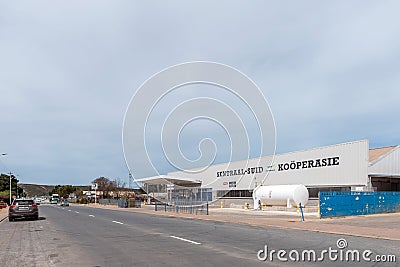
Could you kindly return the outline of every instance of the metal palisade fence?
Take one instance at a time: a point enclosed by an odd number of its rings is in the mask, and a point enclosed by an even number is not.
[[[207,203],[201,202],[187,201],[189,202],[183,201],[177,201],[171,204],[170,204],[162,202],[155,202],[155,211],[167,211],[179,213],[198,214],[203,214],[208,215],[209,213],[209,205],[207,201]]]
[[[133,199],[101,199],[99,200],[99,204],[104,205],[116,205],[120,208],[140,208],[141,206],[141,200],[139,199],[135,199],[131,198]]]

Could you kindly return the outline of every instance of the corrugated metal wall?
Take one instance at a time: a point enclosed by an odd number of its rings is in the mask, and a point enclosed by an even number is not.
[[[396,212],[400,212],[400,192],[320,192],[319,200],[320,210],[320,218],[360,215]]]
[[[245,190],[254,188],[261,183],[265,185],[298,184],[303,184],[307,186],[314,187],[344,186],[357,185],[365,186],[368,182],[368,173],[369,147],[368,140],[363,140],[352,142],[306,150],[276,155],[275,157],[269,156],[265,157],[210,166],[204,171],[195,172],[195,170],[169,173],[168,176],[187,178],[203,181],[202,187],[211,187],[215,190],[223,190],[240,189]],[[312,160],[316,166],[318,159],[322,165],[322,160],[328,158],[337,158],[337,164],[311,167],[308,162]],[[253,173],[248,171],[249,169],[256,171]],[[235,188],[231,186],[235,181]]]

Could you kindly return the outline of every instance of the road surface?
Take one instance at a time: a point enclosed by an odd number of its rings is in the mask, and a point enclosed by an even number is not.
[[[177,218],[114,210],[108,210],[79,206],[61,207],[53,205],[40,205],[40,221],[19,221],[13,222],[3,221],[0,225],[0,239],[1,243],[0,260],[1,266],[268,266],[286,266],[290,265],[301,266],[380,266],[400,266],[400,242],[368,238],[354,237],[295,230],[256,227],[210,221]],[[350,262],[340,261],[340,250],[345,255],[347,250],[358,250],[361,254],[368,249],[373,253],[368,256],[371,261]],[[324,261],[311,262],[301,260],[302,252],[307,259],[309,250],[316,250],[316,259],[321,258],[321,252],[330,248],[337,251],[337,260],[330,260],[328,253],[323,254]],[[276,251],[272,261],[269,256],[264,262],[257,258],[265,258],[265,245],[270,256],[271,250],[282,250],[286,252],[281,258],[287,262],[278,259]],[[394,255],[396,262],[382,264],[373,261],[377,254],[388,258]],[[337,247],[337,240],[342,238],[342,244],[348,243],[342,250]],[[293,251],[290,259],[288,254],[294,250],[298,251],[300,260],[295,262],[296,255]]]

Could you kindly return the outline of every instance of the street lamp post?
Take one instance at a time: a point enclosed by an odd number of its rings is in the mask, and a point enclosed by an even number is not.
[[[12,172],[9,173],[10,177],[10,197],[9,195],[10,200],[9,201],[11,202],[9,202],[11,206],[12,192]]]

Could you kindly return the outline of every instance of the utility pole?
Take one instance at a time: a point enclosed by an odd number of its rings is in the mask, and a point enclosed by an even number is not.
[[[128,186],[130,190],[132,186],[132,175],[130,171],[129,172],[129,185]]]
[[[95,198],[94,196],[95,200],[95,204],[97,204],[97,193],[98,185],[99,184],[96,183],[92,184],[91,189],[92,191],[94,188],[95,192]],[[92,192],[91,190],[90,192]]]
[[[9,201],[11,202],[9,202],[11,206],[12,201],[11,203],[12,195],[12,172],[9,173],[10,177],[10,194],[9,199],[10,197]]]

